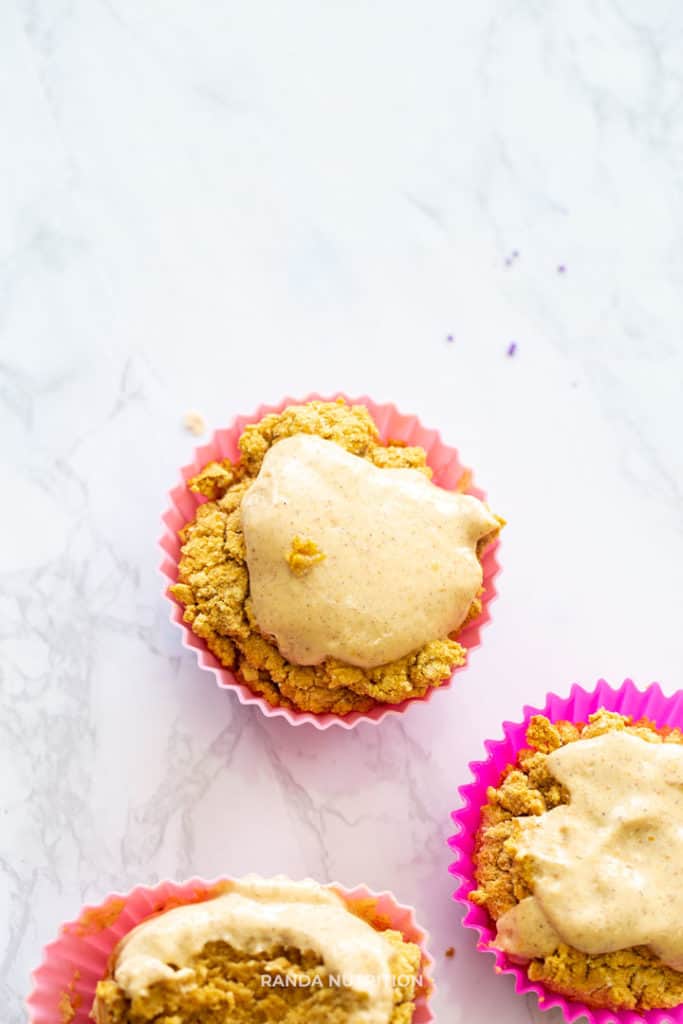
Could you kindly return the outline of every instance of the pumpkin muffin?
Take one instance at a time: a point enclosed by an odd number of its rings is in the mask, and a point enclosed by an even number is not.
[[[539,714],[531,719],[526,735],[528,745],[505,771],[498,786],[489,788],[476,839],[474,859],[477,887],[468,898],[488,911],[498,933],[491,945],[504,951],[513,962],[527,965],[528,978],[569,999],[613,1011],[670,1008],[683,1003],[683,932],[680,925],[680,846],[683,840],[683,735],[680,730],[600,709],[586,723],[554,722]]]
[[[345,714],[424,695],[429,687],[440,685],[466,658],[466,649],[456,640],[460,628],[481,610],[482,578],[480,556],[504,523],[475,498],[434,487],[424,449],[390,441],[384,444],[367,409],[340,401],[294,405],[246,427],[239,440],[240,460],[208,463],[188,484],[191,490],[207,499],[181,531],[182,548],[177,581],[169,591],[184,608],[183,619],[225,667],[236,671],[248,686],[272,704],[311,712]],[[438,554],[425,559],[433,543]],[[429,633],[429,613],[437,631]]]
[[[348,906],[339,893],[311,881],[293,882],[281,876],[267,881],[250,875],[212,899],[173,908],[138,925],[119,944],[111,958],[108,976],[98,983],[92,1015],[97,1024],[411,1024],[415,1000],[420,984],[421,951],[395,930],[379,930]]]

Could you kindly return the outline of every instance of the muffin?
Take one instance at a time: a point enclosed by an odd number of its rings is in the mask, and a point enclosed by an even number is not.
[[[99,1024],[257,1024],[305,1024],[411,1024],[420,977],[421,950],[396,930],[378,930],[336,891],[309,880],[296,883],[282,876],[269,880],[249,876],[226,885],[210,899],[178,906],[143,921],[121,939],[111,956],[107,977],[98,983],[91,1017]]]
[[[683,1004],[683,735],[678,728],[658,727],[648,719],[598,708],[585,722],[551,721],[544,715],[532,716],[526,732],[527,745],[506,768],[496,786],[489,786],[475,842],[473,859],[476,884],[468,899],[488,912],[497,932],[489,945],[526,969],[529,980],[571,1000],[611,1011],[665,1009]]]
[[[235,670],[247,686],[271,705],[319,714],[346,715],[424,695],[429,688],[440,685],[466,658],[466,650],[457,640],[458,633],[482,609],[482,552],[496,538],[503,521],[472,495],[446,491],[432,484],[424,448],[382,441],[367,408],[342,401],[295,404],[245,427],[239,439],[239,460],[212,461],[188,481],[191,490],[205,499],[179,533],[182,543],[177,579],[169,591],[183,609],[183,619],[226,669]]]

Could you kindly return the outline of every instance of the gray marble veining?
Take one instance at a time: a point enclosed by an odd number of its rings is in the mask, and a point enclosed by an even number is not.
[[[524,703],[602,675],[680,687],[683,308],[683,73],[683,11],[676,1],[581,0],[568,9],[534,2],[321,4],[307,3],[164,4],[159,0],[8,0],[0,11],[0,397],[2,506],[0,608],[0,995],[8,1024],[20,1024],[30,971],[59,924],[111,889],[169,876],[278,871],[393,889],[432,932],[439,1024],[529,1021],[536,1013],[475,949],[451,902],[445,839],[467,763]],[[195,441],[181,428],[184,412],[197,408],[214,428],[282,394],[341,388],[394,401],[454,442],[508,522],[501,550],[500,596],[482,646],[451,690],[397,722],[322,735],[261,717],[218,690],[177,642],[158,575],[160,514]]]

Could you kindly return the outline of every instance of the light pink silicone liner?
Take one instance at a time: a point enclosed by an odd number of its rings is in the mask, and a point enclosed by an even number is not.
[[[164,593],[171,602],[171,620],[181,631],[183,647],[194,651],[200,667],[213,673],[218,687],[234,691],[242,704],[256,706],[268,717],[282,717],[294,726],[307,723],[322,731],[335,724],[349,730],[360,722],[378,723],[390,715],[402,715],[414,701],[430,702],[436,692],[447,689],[452,683],[453,675],[437,688],[430,687],[422,698],[412,698],[395,705],[377,705],[368,712],[352,712],[343,716],[331,713],[315,714],[271,705],[253,691],[234,673],[223,666],[207,648],[205,642],[194,634],[183,620],[183,608],[168,592],[169,585],[177,581],[181,543],[177,531],[194,518],[196,508],[204,499],[189,490],[185,482],[210,461],[228,458],[235,462],[239,456],[237,441],[245,426],[260,421],[266,414],[281,412],[286,406],[318,400],[331,401],[343,397],[348,403],[365,405],[377,425],[382,441],[397,440],[425,448],[435,484],[449,490],[455,489],[464,473],[470,473],[464,492],[485,500],[485,493],[473,484],[470,471],[460,463],[457,449],[444,445],[437,430],[425,429],[415,416],[401,414],[393,404],[378,404],[366,396],[351,398],[339,392],[329,396],[311,394],[299,399],[287,397],[274,406],[261,405],[251,416],[238,416],[228,428],[217,430],[207,444],[195,449],[193,461],[181,469],[181,481],[169,494],[171,504],[163,516],[164,532],[159,542],[164,554],[160,569],[165,580]],[[457,639],[470,652],[480,644],[481,629],[490,619],[489,606],[496,594],[494,578],[500,570],[496,556],[498,540],[485,551],[482,559],[484,591],[481,614],[467,624]]]
[[[208,881],[195,878],[184,882],[163,881],[152,887],[139,886],[126,894],[112,893],[96,906],[85,906],[77,919],[60,927],[57,939],[44,949],[42,963],[32,976],[34,987],[27,1001],[30,1024],[88,1024],[97,982],[107,974],[109,958],[118,942],[135,926],[150,916],[177,905],[200,901],[218,893],[222,884],[233,880],[225,878]],[[427,950],[428,934],[416,922],[413,909],[398,902],[391,892],[376,893],[362,885],[349,890],[335,882],[328,885],[349,901],[373,901],[372,916],[382,928],[389,927],[402,933],[405,939],[418,945],[422,953],[422,988],[415,1004],[413,1024],[429,1024],[434,1018],[427,1002],[435,987],[428,974],[433,961]]]
[[[541,714],[553,721],[585,722],[590,714],[601,708],[629,715],[635,719],[648,718],[658,726],[683,726],[683,691],[667,698],[656,682],[640,692],[630,679],[614,690],[605,680],[600,680],[594,690],[588,691],[575,684],[566,699],[550,693],[542,708],[525,706],[521,723],[503,722],[503,740],[487,740],[484,745],[488,756],[485,761],[469,763],[474,780],[458,789],[464,806],[451,814],[457,830],[448,842],[456,857],[449,869],[459,884],[452,898],[466,908],[462,924],[478,932],[477,950],[493,954],[496,973],[513,974],[517,993],[536,992],[541,1011],[559,1007],[569,1022],[584,1016],[593,1024],[641,1024],[683,1023],[683,1004],[671,1010],[653,1010],[641,1012],[593,1009],[580,1002],[567,1000],[541,985],[530,981],[524,968],[510,961],[505,954],[490,945],[495,939],[495,928],[486,910],[471,903],[467,897],[475,887],[473,856],[475,839],[480,821],[480,810],[486,802],[487,787],[498,785],[503,770],[515,761],[519,750],[526,746],[525,735],[531,716]]]

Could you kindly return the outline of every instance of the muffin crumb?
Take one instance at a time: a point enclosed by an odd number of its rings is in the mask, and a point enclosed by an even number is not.
[[[285,557],[293,576],[301,577],[310,572],[313,567],[323,561],[326,556],[310,538],[303,538],[299,536],[295,536],[292,541],[290,550]]]
[[[60,993],[58,1004],[58,1008],[61,1020],[61,1024],[70,1024],[75,1018],[82,1002],[81,994],[75,991],[75,986],[80,977],[80,972],[78,969],[74,971],[71,981],[65,990]]]
[[[203,416],[199,413],[195,411],[188,411],[183,418],[183,423],[186,429],[195,436],[202,436],[206,431],[206,422]]]

